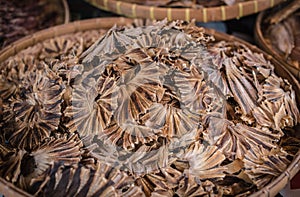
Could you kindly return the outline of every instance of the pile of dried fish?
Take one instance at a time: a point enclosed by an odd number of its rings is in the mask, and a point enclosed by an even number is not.
[[[0,49],[10,44],[20,38],[33,33],[37,31],[57,24],[61,17],[60,11],[48,10],[49,2],[42,0],[27,0],[23,1],[13,0],[0,0]]]
[[[190,8],[212,7],[216,6],[227,5],[232,5],[236,3],[241,2],[248,1],[246,0],[124,0],[124,2],[127,2],[140,4],[148,6],[168,7]]]
[[[300,69],[300,0],[294,0],[284,8],[279,10],[274,10],[274,13],[270,14],[270,16],[266,17],[262,23],[262,27],[268,27],[266,28],[262,28],[265,37],[267,41],[272,47],[271,47],[274,51],[277,54],[283,59],[287,61],[292,65],[293,65],[298,69]]]
[[[94,40],[104,32],[88,32],[54,38],[43,42],[27,49],[1,63],[0,87],[0,151],[0,176],[33,195],[90,196],[207,196],[248,195],[260,189],[282,173],[291,162],[295,153],[299,148],[293,127],[299,123],[299,113],[295,99],[295,93],[290,83],[275,74],[273,65],[260,54],[254,52],[240,43],[221,41],[216,43],[213,37],[205,34],[204,29],[186,23],[161,21],[151,25],[139,27],[112,28],[99,40]]]

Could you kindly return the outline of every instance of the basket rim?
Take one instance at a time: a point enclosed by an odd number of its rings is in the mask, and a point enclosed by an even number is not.
[[[237,3],[232,5],[228,5],[203,8],[167,8],[152,6],[141,5],[135,3],[125,2],[117,0],[85,0],[85,1],[98,8],[131,18],[140,18],[156,20],[161,20],[166,18],[170,21],[179,19],[189,21],[196,18],[196,21],[200,22],[223,21],[236,18],[238,19],[244,16],[251,15],[272,7],[286,0],[250,0],[242,2]]]
[[[64,24],[71,22],[70,21],[70,11],[69,6],[67,0],[62,0],[62,2],[64,9]]]
[[[0,62],[4,61],[9,57],[16,54],[20,51],[39,42],[43,40],[70,33],[76,33],[82,31],[100,29],[98,28],[108,29],[115,25],[125,25],[134,21],[128,18],[120,17],[109,17],[107,18],[96,18],[81,20],[48,28],[37,32],[32,35],[24,37],[7,47],[0,51]],[[250,195],[251,197],[270,196],[275,196],[296,174],[300,169],[300,149],[296,154],[292,162],[288,165],[287,169],[283,172],[270,183],[258,191]],[[241,43],[250,48],[252,51],[262,53],[265,58],[273,63],[273,64],[278,66],[279,68],[278,72],[287,74],[289,78],[288,80],[294,84],[299,91],[300,89],[300,84],[292,74],[283,66],[282,66],[278,60],[274,58],[266,52],[256,46],[249,43],[241,39],[231,35],[225,33],[219,32],[213,29],[204,28],[205,32],[206,33],[215,37],[217,41],[222,40]],[[5,195],[10,196],[9,194],[14,194],[13,196],[27,197],[32,196],[26,192],[15,186],[11,183],[7,181],[0,177],[0,193]],[[300,103],[300,99],[298,96],[297,101],[299,107]]]
[[[300,81],[300,69],[295,68],[295,66],[284,60],[279,54],[275,52],[270,44],[268,44],[262,31],[261,25],[263,20],[263,18],[267,13],[267,11],[264,11],[258,14],[254,28],[254,38],[259,47],[266,51],[270,54],[274,56],[275,59],[283,65]]]

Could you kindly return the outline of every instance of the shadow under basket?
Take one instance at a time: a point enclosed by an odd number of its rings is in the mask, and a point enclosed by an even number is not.
[[[11,56],[15,55],[22,50],[26,48],[34,45],[44,40],[67,34],[70,34],[82,31],[102,29],[108,29],[114,26],[115,24],[120,25],[127,25],[132,23],[134,21],[132,19],[124,18],[98,18],[94,19],[91,19],[79,21],[74,22],[63,25],[57,26],[47,29],[43,30],[21,39],[11,45],[0,52],[0,62],[3,62]],[[298,109],[300,102],[300,87],[299,83],[291,73],[274,58],[255,46],[235,37],[209,29],[205,29],[206,33],[215,37],[216,41],[231,41],[241,43],[247,46],[254,52],[262,53],[266,59],[272,62],[275,68],[275,72],[280,76],[287,79],[293,86],[296,94],[296,98],[298,105]],[[293,160],[284,172],[273,181],[255,193],[251,194],[252,197],[264,196],[268,197],[277,195],[280,191],[293,177],[300,169],[300,149],[295,156]],[[13,196],[17,197],[26,196],[31,196],[31,195],[13,185],[2,178],[0,178],[0,192],[5,196]],[[296,128],[298,130],[300,129]]]

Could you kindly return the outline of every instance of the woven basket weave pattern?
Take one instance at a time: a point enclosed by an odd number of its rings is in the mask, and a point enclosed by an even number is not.
[[[178,19],[183,20],[190,21],[191,19],[195,19],[200,22],[219,21],[223,21],[231,19],[238,18],[259,12],[268,8],[270,8],[280,3],[285,0],[251,0],[239,3],[229,6],[222,6],[203,8],[196,9],[190,8],[166,8],[142,5],[119,1],[111,0],[85,0],[95,6],[101,9],[112,12],[129,17],[134,18],[146,18],[160,20],[167,18],[169,21]]]

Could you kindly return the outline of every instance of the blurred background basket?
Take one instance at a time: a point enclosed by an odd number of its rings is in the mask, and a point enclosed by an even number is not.
[[[169,21],[174,20],[185,20],[190,21],[192,18],[199,22],[223,21],[236,18],[240,18],[244,16],[250,15],[272,7],[284,1],[285,0],[255,0],[239,1],[231,5],[226,5],[207,7],[200,6],[196,8],[176,8],[151,6],[143,5],[142,1],[132,1],[139,3],[134,3],[122,1],[110,0],[84,0],[91,4],[103,10],[109,11],[121,15],[128,17],[135,18],[140,18],[156,20],[161,20],[167,18]]]
[[[125,25],[132,24],[133,19],[113,17],[115,18],[98,18],[79,21],[73,22],[68,24],[57,26],[40,31],[19,40],[11,45],[0,52],[0,62],[3,62],[11,56],[15,55],[22,50],[26,48],[34,45],[42,41],[59,36],[66,34],[71,34],[82,31],[92,30],[107,29],[111,28],[115,24],[121,25]],[[275,68],[275,72],[280,76],[287,79],[293,86],[295,91],[298,105],[299,108],[300,98],[300,87],[299,83],[295,78],[287,69],[274,58],[255,46],[233,36],[215,31],[216,30],[206,29],[206,33],[215,37],[216,41],[222,40],[236,42],[241,43],[245,45],[255,52],[262,53],[266,58],[272,62]],[[300,151],[298,151],[293,160],[286,170],[278,177],[273,181],[257,192],[250,196],[275,196],[292,178],[300,169]],[[14,186],[13,184],[9,183],[2,178],[0,178],[0,193],[4,194],[4,196],[30,196],[30,195]],[[299,128],[295,129],[300,132]]]
[[[26,0],[22,1],[14,0],[9,1],[0,1],[0,18],[1,16],[0,25],[0,49],[1,49],[13,42],[27,35],[29,35],[35,32],[49,27],[66,23],[70,22],[70,13],[68,5],[67,0]]]
[[[262,49],[266,51],[273,56],[293,74],[300,80],[300,14],[300,0],[294,0],[277,6],[272,9],[259,13],[256,21],[255,28],[255,34],[254,34],[256,42]]]

